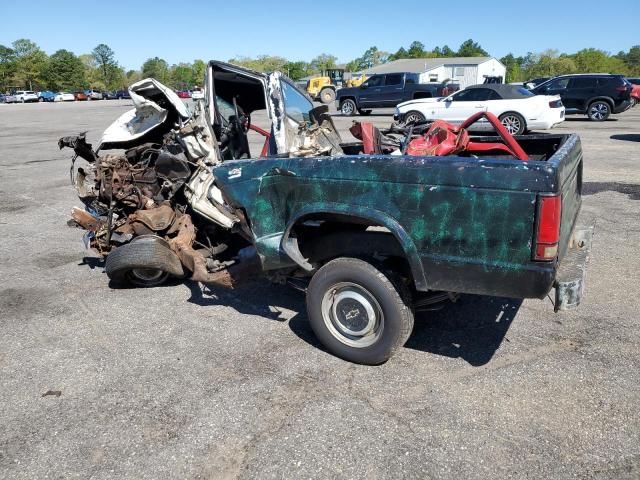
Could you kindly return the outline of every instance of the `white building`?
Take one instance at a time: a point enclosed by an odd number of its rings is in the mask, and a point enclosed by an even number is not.
[[[420,83],[441,82],[448,80],[461,84],[461,89],[471,85],[484,83],[486,77],[502,77],[503,83],[506,75],[506,67],[494,57],[449,57],[445,58],[403,59],[393,61],[366,69],[361,72],[369,76],[378,73],[386,73],[407,72],[420,74]]]

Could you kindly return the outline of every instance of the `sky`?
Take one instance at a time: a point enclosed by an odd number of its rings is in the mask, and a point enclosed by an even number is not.
[[[590,46],[614,53],[640,43],[640,0],[607,4],[590,0],[469,1],[443,2],[424,0],[383,1],[327,0],[318,1],[290,0],[166,1],[157,0],[59,1],[30,0],[27,8],[35,14],[29,17],[21,14],[9,22],[5,17],[0,24],[0,44],[8,46],[18,38],[32,39],[49,55],[62,48],[78,54],[89,53],[97,44],[106,43],[115,51],[117,61],[127,69],[138,69],[146,59],[159,56],[170,64],[203,59],[227,60],[239,56],[277,55],[292,60],[309,60],[321,53],[333,54],[343,63],[358,57],[371,45],[391,53],[417,39],[429,49],[446,44],[455,50],[465,39],[472,38],[493,56],[499,58],[510,52],[517,56],[549,49],[570,53]],[[5,13],[27,5],[13,0],[0,0],[0,9]]]

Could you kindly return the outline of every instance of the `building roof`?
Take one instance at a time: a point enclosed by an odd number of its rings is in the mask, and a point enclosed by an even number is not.
[[[492,57],[440,57],[436,58],[401,59],[382,64],[366,69],[361,72],[369,75],[379,73],[392,73],[399,72],[422,73],[433,69],[443,65],[478,65],[486,62],[492,59]]]

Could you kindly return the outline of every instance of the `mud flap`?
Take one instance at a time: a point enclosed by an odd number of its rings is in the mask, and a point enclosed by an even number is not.
[[[592,241],[594,226],[577,226],[574,231],[569,248],[566,253],[558,269],[554,283],[555,293],[554,312],[576,308],[580,303],[584,294],[585,284],[586,269],[589,259]]]

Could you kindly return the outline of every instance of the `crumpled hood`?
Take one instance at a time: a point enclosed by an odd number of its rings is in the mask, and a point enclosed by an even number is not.
[[[100,143],[109,145],[131,142],[143,136],[164,123],[169,116],[170,112],[178,116],[180,120],[185,121],[190,118],[191,114],[183,102],[174,91],[153,78],[146,78],[132,85],[129,90],[135,108],[124,113],[105,130]]]

